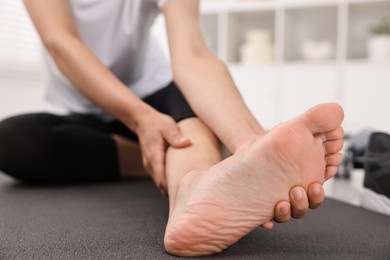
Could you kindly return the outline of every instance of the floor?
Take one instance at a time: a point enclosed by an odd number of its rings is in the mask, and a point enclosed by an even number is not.
[[[352,174],[350,179],[340,178],[333,178],[325,183],[324,187],[325,191],[326,197],[330,198],[356,206],[361,206],[361,197],[364,187],[363,189],[364,170],[354,170]],[[1,177],[0,179],[10,179],[0,172]]]
[[[159,259],[176,260],[184,258],[172,257],[164,251],[163,241],[168,212],[168,200],[159,194],[152,181],[100,183],[100,184],[46,186],[42,185],[29,185],[16,183],[0,173],[0,259],[65,259],[69,260],[90,259],[130,260]],[[203,259],[228,259],[253,260],[257,259],[278,260],[283,259],[296,260],[313,259],[318,260],[337,259],[389,259],[390,251],[390,217],[378,214],[328,198],[319,209],[311,211],[303,220],[293,220],[276,226],[271,232],[258,228],[219,255]]]
[[[361,196],[363,191],[363,187],[364,171],[361,169],[352,171],[351,178],[347,179],[343,178],[333,178],[325,183],[324,187],[326,196],[337,200],[351,204],[355,206],[361,206]]]
[[[349,178],[345,178],[344,176],[337,178],[337,176],[331,179],[325,183],[324,187],[326,196],[355,206],[361,206],[361,197],[364,189],[363,185],[364,175],[364,169],[352,169],[351,173]],[[350,147],[350,142],[348,138],[345,141],[344,146],[342,152],[345,158],[346,154],[346,150]]]
[[[341,177],[335,177],[326,182],[324,186],[326,197],[335,199],[339,201],[347,203],[358,207],[362,207],[366,209],[390,216],[390,199],[383,195],[379,195],[369,189],[367,189],[363,186],[365,171],[364,173],[364,169],[353,169],[351,173],[349,178]],[[350,141],[346,140],[343,151],[342,151],[345,155],[345,151],[349,146],[349,142]]]

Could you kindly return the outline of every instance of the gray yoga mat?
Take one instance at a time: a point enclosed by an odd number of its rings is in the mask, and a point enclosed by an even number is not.
[[[176,259],[165,252],[162,244],[168,209],[167,199],[163,198],[154,187],[152,181],[143,181],[82,185],[46,186],[19,184],[0,173],[0,259]],[[276,225],[274,230],[268,231],[258,228],[222,253],[205,259],[390,259],[390,217],[379,214],[329,199],[320,209],[311,212],[302,220]]]

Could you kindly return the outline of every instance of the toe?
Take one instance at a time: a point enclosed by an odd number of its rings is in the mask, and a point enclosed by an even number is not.
[[[325,181],[329,180],[330,178],[334,177],[337,172],[338,168],[337,166],[327,166],[325,172]]]
[[[297,219],[302,218],[304,217],[308,210],[309,206],[308,198],[306,192],[302,187],[298,186],[295,186],[290,192],[290,199],[292,206],[292,217]]]
[[[332,154],[340,152],[342,149],[344,144],[344,140],[342,139],[338,139],[340,140],[328,141],[324,142],[325,154]]]
[[[319,136],[322,140],[324,142],[330,141],[334,141],[343,140],[344,138],[344,130],[341,126],[336,129],[332,130],[328,132],[320,133]]]
[[[319,207],[323,202],[325,198],[325,194],[322,185],[318,183],[312,183],[314,184],[310,185],[308,191],[309,205],[311,209],[315,209]]]
[[[340,128],[342,122],[344,117],[344,113],[342,107],[335,103],[325,103],[327,104],[322,104],[315,106],[309,110],[304,114],[302,118],[306,127],[313,133],[325,133],[330,132],[339,128]]]
[[[325,136],[326,136],[326,140],[335,140],[344,139],[344,130],[341,126],[336,129],[326,133]]]
[[[333,154],[329,154],[325,156],[326,165],[329,166],[337,166],[342,162],[343,156],[341,153],[335,153]]]

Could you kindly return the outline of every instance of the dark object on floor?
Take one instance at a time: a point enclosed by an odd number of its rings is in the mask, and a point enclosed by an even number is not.
[[[346,147],[344,151],[344,157],[342,162],[335,177],[338,178],[344,178],[349,179],[354,168],[359,169],[364,168],[364,158],[367,147],[372,131],[368,130],[363,130],[351,136],[346,136],[345,141],[346,139]]]
[[[72,186],[29,186],[18,184],[0,174],[0,259],[153,259],[178,259],[167,254],[163,247],[164,228],[167,220],[168,208],[167,199],[161,197],[151,181],[145,181]],[[304,220],[290,222],[286,224],[278,224],[272,232],[258,228],[222,254],[202,259],[390,259],[390,217],[372,212],[328,199],[320,209],[310,212]]]
[[[390,135],[386,133],[375,132],[370,135],[370,137],[365,154],[365,160],[364,169],[365,171],[364,186],[376,192],[376,193],[384,195],[390,198]]]

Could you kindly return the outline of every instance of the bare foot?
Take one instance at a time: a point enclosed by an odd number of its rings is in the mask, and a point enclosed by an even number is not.
[[[204,171],[190,173],[181,180],[177,193],[176,199],[171,210],[164,240],[166,250],[171,254],[183,256],[195,256],[211,254],[220,252],[272,218],[274,206],[278,201],[289,200],[289,190],[296,185],[302,186],[306,191],[311,183],[322,183],[335,174],[338,165],[342,159],[340,152],[343,141],[343,132],[341,125],[343,118],[342,108],[336,104],[325,104],[314,107],[301,115],[276,127],[265,136],[256,141],[245,149],[214,166]]]

